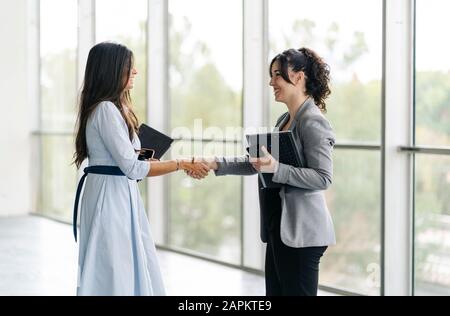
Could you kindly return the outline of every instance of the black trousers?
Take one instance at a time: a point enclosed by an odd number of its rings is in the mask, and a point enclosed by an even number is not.
[[[318,247],[294,248],[287,246],[281,241],[279,225],[279,221],[275,220],[276,222],[269,231],[269,236],[267,246],[265,265],[266,296],[317,296],[319,274],[319,266],[320,260],[328,246]]]

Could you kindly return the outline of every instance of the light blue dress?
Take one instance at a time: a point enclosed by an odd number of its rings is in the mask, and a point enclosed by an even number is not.
[[[79,258],[77,295],[165,295],[164,287],[149,224],[136,180],[145,178],[149,171],[150,163],[138,160],[134,149],[140,149],[140,143],[136,134],[132,143],[129,138],[128,130],[125,122],[116,106],[110,102],[101,102],[89,118],[86,129],[86,137],[89,156],[89,166],[99,165],[118,166],[126,176],[116,176],[89,174],[86,180],[83,197],[81,202],[80,221]]]

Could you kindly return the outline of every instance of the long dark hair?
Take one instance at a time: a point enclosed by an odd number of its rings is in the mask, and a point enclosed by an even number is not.
[[[289,49],[280,54],[276,55],[272,60],[269,68],[270,76],[272,76],[271,70],[274,63],[278,61],[280,65],[280,72],[283,79],[287,82],[293,84],[289,78],[288,69],[290,66],[294,72],[302,71],[305,73],[306,81],[306,93],[314,99],[315,103],[322,112],[327,112],[325,100],[331,93],[329,86],[330,78],[330,70],[328,64],[325,63],[321,57],[317,55],[314,51],[308,48],[301,48],[299,49]]]
[[[109,42],[104,42],[98,44],[91,48],[88,56],[82,89],[79,102],[79,107],[76,128],[75,152],[73,164],[74,162],[78,169],[82,163],[88,156],[88,152],[86,138],[86,127],[88,119],[100,102],[107,101],[114,103],[121,113],[127,125],[129,133],[130,141],[132,141],[135,133],[138,128],[138,120],[131,106],[131,99],[129,91],[125,91],[133,65],[133,53],[126,46]]]

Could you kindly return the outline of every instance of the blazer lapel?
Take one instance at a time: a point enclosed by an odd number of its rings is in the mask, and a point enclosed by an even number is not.
[[[279,131],[281,129],[279,128],[283,126],[288,122],[289,118],[289,114],[290,113],[286,112],[284,117],[280,122],[280,123],[276,125],[274,129],[275,131]]]

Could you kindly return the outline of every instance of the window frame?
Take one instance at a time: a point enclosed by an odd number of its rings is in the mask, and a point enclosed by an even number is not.
[[[382,38],[382,112],[381,143],[337,143],[336,149],[351,149],[377,151],[381,157],[381,222],[380,295],[414,295],[415,225],[415,155],[450,155],[450,147],[417,146],[415,142],[415,105],[416,1],[404,0],[393,1],[381,0],[383,5]],[[270,126],[269,115],[268,75],[266,69],[268,50],[268,0],[244,0],[243,5],[243,109],[243,127]],[[258,203],[255,177],[242,178],[243,198],[241,216],[241,261],[239,265],[229,264],[200,255],[167,247],[168,233],[168,180],[164,177],[148,178],[147,195],[149,203],[149,217],[155,241],[160,249],[166,249],[263,275],[265,245],[259,241],[259,211],[255,207]],[[168,64],[168,1],[148,0],[147,37],[147,67],[153,71],[147,71],[146,88],[153,93],[147,93],[147,121],[157,129],[167,132],[169,127]],[[40,73],[40,4],[34,1],[28,8],[29,28],[29,69],[33,87],[27,92],[35,97],[32,106],[37,118],[34,124],[33,138],[37,141],[33,154],[37,159],[37,165],[41,167],[33,174],[34,190],[38,198],[42,177],[42,154],[40,142],[45,135],[69,136],[72,132],[64,131],[53,132],[44,130],[41,122]],[[81,84],[85,61],[89,50],[95,42],[95,1],[78,0],[77,84]],[[359,295],[345,290],[320,285],[320,289],[344,295]],[[35,213],[39,211],[39,203],[34,201]],[[262,104],[262,109],[256,104]]]

